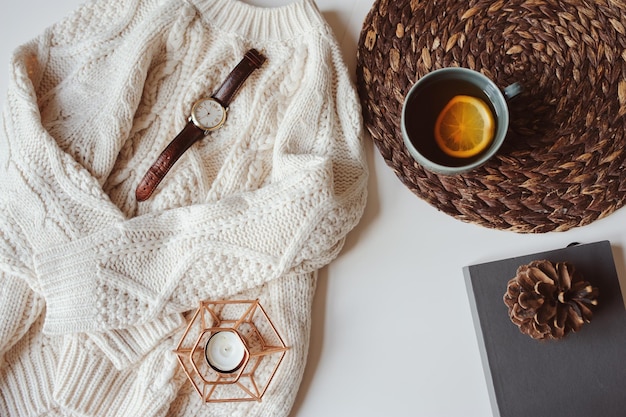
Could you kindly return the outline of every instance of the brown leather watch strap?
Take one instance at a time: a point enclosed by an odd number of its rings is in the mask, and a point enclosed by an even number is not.
[[[148,199],[175,163],[183,154],[188,149],[198,140],[204,137],[206,133],[204,130],[198,127],[190,120],[183,129],[170,143],[163,151],[141,180],[135,191],[137,201],[144,201]],[[217,91],[212,97],[220,103],[224,108],[228,107],[229,103],[251,73],[262,65],[266,58],[255,49],[251,49],[245,54],[243,59],[237,64]]]
[[[212,97],[215,99],[226,108],[228,107],[232,99],[242,86],[244,82],[253,71],[262,65],[266,58],[255,49],[250,49],[244,56],[244,57],[236,66]]]
[[[148,170],[136,189],[135,193],[137,201],[144,201],[148,199],[175,163],[189,147],[204,136],[204,131],[195,126],[190,120],[181,131],[170,143],[159,156],[153,164]]]

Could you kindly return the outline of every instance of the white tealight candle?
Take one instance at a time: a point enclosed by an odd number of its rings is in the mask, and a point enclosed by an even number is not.
[[[215,333],[210,337],[205,349],[206,360],[211,367],[219,372],[227,373],[236,371],[243,363],[245,356],[245,347],[240,337],[231,331],[221,331]]]

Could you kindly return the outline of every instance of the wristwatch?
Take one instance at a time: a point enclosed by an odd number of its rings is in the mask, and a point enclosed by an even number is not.
[[[215,93],[209,98],[201,98],[193,104],[188,122],[182,130],[163,151],[146,173],[136,188],[135,194],[138,201],[144,201],[149,198],[168,172],[185,151],[196,142],[223,125],[226,119],[228,107],[232,99],[252,72],[261,66],[266,58],[255,49],[250,49],[235,67]]]

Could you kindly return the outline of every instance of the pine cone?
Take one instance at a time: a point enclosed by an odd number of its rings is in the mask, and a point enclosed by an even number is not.
[[[560,339],[572,331],[577,332],[585,322],[589,323],[593,315],[590,306],[597,306],[598,289],[592,286],[581,277],[571,264],[564,262],[553,264],[545,259],[518,267],[516,276],[508,282],[507,291],[503,298],[508,308],[509,316],[512,322],[519,326],[521,332],[535,339]]]

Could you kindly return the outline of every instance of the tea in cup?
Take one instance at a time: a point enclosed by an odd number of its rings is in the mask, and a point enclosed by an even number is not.
[[[402,112],[401,127],[404,142],[413,158],[426,169],[439,174],[451,175],[463,173],[479,167],[496,154],[506,136],[509,123],[509,114],[507,100],[520,93],[520,86],[516,83],[509,86],[502,91],[488,77],[477,71],[459,67],[450,67],[434,71],[422,77],[414,84],[405,98]]]

